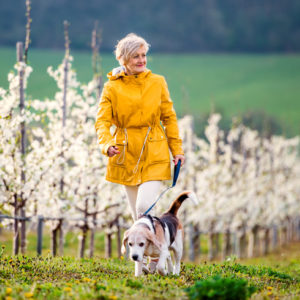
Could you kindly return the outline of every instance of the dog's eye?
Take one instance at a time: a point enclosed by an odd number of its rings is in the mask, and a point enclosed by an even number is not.
[[[144,243],[140,243],[139,246],[142,247],[144,246]]]
[[[131,248],[132,244],[133,243],[128,243]]]

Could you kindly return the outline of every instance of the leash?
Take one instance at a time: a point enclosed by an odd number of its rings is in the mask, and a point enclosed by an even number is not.
[[[146,211],[143,215],[144,216],[146,216],[156,204],[160,199],[167,191],[175,186],[179,175],[181,164],[181,160],[179,160],[177,164],[177,165],[174,166],[174,173],[172,186],[168,187],[159,195],[157,199]]]

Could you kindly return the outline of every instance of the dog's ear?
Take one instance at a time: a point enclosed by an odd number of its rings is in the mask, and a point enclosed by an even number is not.
[[[147,240],[155,246],[156,246],[160,251],[162,246],[161,244],[156,237],[154,233],[153,234],[150,230],[146,230],[146,236]]]
[[[126,230],[124,234],[124,235],[122,243],[121,251],[123,255],[126,253],[126,245],[128,240],[129,232],[131,230]]]

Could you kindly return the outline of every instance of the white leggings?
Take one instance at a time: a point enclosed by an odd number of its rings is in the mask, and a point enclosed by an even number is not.
[[[148,181],[136,186],[128,186],[124,185],[131,211],[134,221],[138,219],[154,202],[157,199],[161,184],[161,181]],[[151,211],[152,214],[155,210],[155,208],[154,207]]]

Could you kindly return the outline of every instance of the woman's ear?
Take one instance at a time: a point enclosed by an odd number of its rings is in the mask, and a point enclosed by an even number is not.
[[[121,251],[123,255],[126,253],[126,245],[128,240],[129,232],[131,230],[126,230],[128,231],[125,231],[122,243]]]
[[[156,246],[160,251],[162,246],[161,244],[156,237],[150,230],[146,230],[146,236],[147,240],[155,246]]]

